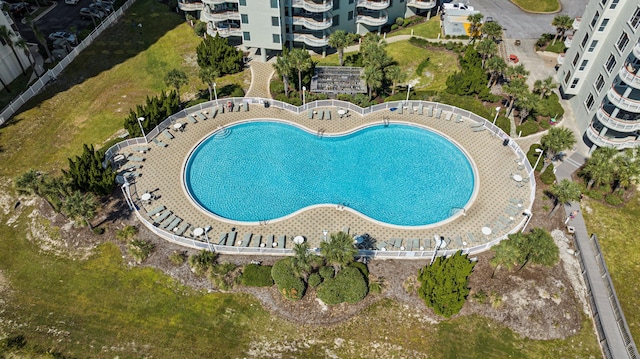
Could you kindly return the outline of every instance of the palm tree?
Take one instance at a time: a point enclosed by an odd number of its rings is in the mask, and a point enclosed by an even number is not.
[[[541,138],[540,142],[542,147],[545,151],[547,158],[553,158],[557,153],[566,149],[570,149],[575,145],[576,141],[575,135],[570,129],[561,127],[553,127],[549,129],[548,133]]]
[[[482,25],[481,30],[482,34],[486,36],[488,38],[494,41],[494,42],[502,37],[503,30],[501,26],[496,22],[487,22]]]
[[[506,75],[509,80],[512,80],[518,78],[523,79],[526,81],[527,76],[529,75],[529,71],[525,68],[523,64],[518,64],[520,65],[513,66],[509,66],[506,70]]]
[[[97,201],[94,195],[90,194],[83,194],[79,191],[75,191],[68,197],[66,199],[64,203],[64,211],[68,216],[69,218],[76,219],[80,218],[87,223],[89,230],[93,229],[90,220],[94,218],[98,205]]]
[[[507,115],[511,114],[513,107],[516,100],[525,96],[529,91],[524,79],[518,78],[513,80],[507,85],[503,86],[503,92],[509,96],[509,102],[508,106]]]
[[[509,240],[503,241],[499,244],[491,248],[494,253],[495,253],[494,257],[490,260],[490,264],[494,267],[491,278],[494,278],[495,274],[500,267],[505,266],[509,271],[517,263],[520,261],[520,253],[517,247],[513,242],[518,240],[518,236],[525,236],[520,232],[518,232],[513,234],[509,235]]]
[[[516,106],[520,110],[519,116],[520,118],[519,125],[521,125],[523,121],[527,118],[536,104],[536,98],[528,91],[522,95],[518,100]]]
[[[285,48],[283,52],[282,56],[278,56],[275,64],[273,64],[275,70],[278,75],[282,78],[284,86],[285,96],[288,97],[289,95],[289,75],[292,69],[290,63],[287,49]]]
[[[382,84],[383,77],[383,73],[377,68],[373,66],[366,66],[364,69],[364,78],[366,85],[367,83],[369,99],[372,99],[373,90],[379,88]]]
[[[45,50],[47,55],[47,59],[45,59],[45,60],[53,58],[52,57],[52,56],[45,38],[41,31],[39,30],[33,21],[32,17],[28,15],[25,19],[25,20],[27,24],[32,30],[37,40],[40,44]]]
[[[498,48],[496,44],[493,40],[486,38],[488,39],[484,39],[477,43],[476,47],[476,51],[482,56],[482,67],[484,70],[486,59],[493,56],[497,54]]]
[[[633,184],[637,183],[640,177],[640,161],[634,154],[634,149],[627,149],[623,152],[618,154],[614,159],[616,183],[618,187],[626,189]]]
[[[348,33],[343,30],[337,30],[330,35],[328,41],[328,45],[334,48],[336,48],[338,53],[340,66],[343,66],[343,62],[344,48],[351,44],[354,40],[355,34]]]
[[[556,33],[553,40],[552,44],[555,44],[557,39],[560,34],[562,38],[564,38],[565,32],[573,26],[573,20],[570,16],[566,15],[558,15],[553,18],[551,25],[556,28]]]
[[[549,214],[551,217],[560,204],[566,204],[572,201],[579,201],[581,196],[581,192],[579,184],[573,182],[568,179],[563,179],[558,183],[551,186],[548,191],[555,199],[555,204],[552,210]]]
[[[0,39],[4,42],[9,45],[22,71],[23,75],[26,75],[26,70],[21,61],[15,48],[15,44],[12,38],[16,35],[5,25],[0,25]]]
[[[211,67],[203,67],[205,68],[200,68],[199,75],[200,79],[207,85],[209,94],[209,99],[211,102],[213,98],[212,93],[212,88],[219,74],[217,70]]]
[[[303,49],[299,48],[294,48],[290,53],[289,60],[292,68],[297,70],[298,74],[298,91],[301,91],[302,87],[302,73],[308,70],[313,66],[312,62],[311,57],[307,51]],[[302,96],[302,93],[299,94]]]
[[[180,99],[180,87],[188,83],[188,78],[186,74],[183,70],[177,69],[172,69],[164,76],[164,81],[167,86],[173,86],[176,90],[178,99]]]
[[[552,266],[559,261],[559,250],[550,234],[544,228],[534,228],[531,232],[526,235],[525,238],[520,238],[518,242],[518,249],[522,257],[522,264],[519,269],[520,270],[525,267],[527,263],[531,262],[536,264],[540,264],[546,266]]]
[[[553,83],[553,78],[554,77],[550,76],[543,80],[537,80],[535,81],[533,86],[534,88],[534,92],[536,92],[540,93],[540,99],[542,99],[548,95],[553,89],[557,88],[557,84]]]
[[[292,267],[295,273],[299,276],[303,277],[305,280],[315,264],[317,264],[317,256],[313,253],[309,251],[310,248],[308,242],[304,242],[302,243],[296,243],[293,249],[293,256],[291,261]]]
[[[14,184],[19,194],[26,195],[33,195],[40,196],[41,192],[42,184],[42,179],[40,173],[34,169],[30,169],[30,170],[17,177]]]
[[[488,85],[489,89],[498,82],[498,80],[507,68],[507,64],[503,58],[498,56],[493,57],[489,58],[486,64],[487,68],[486,68],[490,73],[490,79]]]
[[[609,147],[598,147],[592,154],[590,158],[588,158],[580,173],[588,178],[587,188],[591,189],[594,185],[598,186],[606,184],[608,185],[612,183],[614,179],[615,167],[613,160],[617,153],[616,149]]]
[[[392,90],[391,95],[394,95],[397,84],[406,81],[408,75],[403,71],[401,67],[397,65],[393,65],[385,68],[385,75],[388,80],[392,82]]]
[[[367,47],[372,44],[379,45],[383,45],[384,47],[384,42],[381,43],[382,37],[376,33],[374,32],[368,32],[362,39],[360,45],[360,52],[364,52],[362,51]]]
[[[339,232],[335,234],[331,234],[329,241],[322,241],[320,245],[320,252],[322,256],[324,256],[326,263],[333,266],[337,273],[343,265],[345,266],[352,262],[357,251],[353,244],[353,240],[347,233]]]
[[[27,58],[31,67],[33,67],[34,73],[35,71],[35,65],[30,54],[29,48],[28,45],[24,39],[20,38],[15,42],[15,46],[23,50],[23,52]]]
[[[482,26],[482,21],[484,17],[485,16],[480,13],[476,13],[474,14],[468,15],[467,20],[470,24],[469,29],[469,34],[471,37],[473,43],[475,41],[477,37],[479,37],[481,33],[480,30]]]

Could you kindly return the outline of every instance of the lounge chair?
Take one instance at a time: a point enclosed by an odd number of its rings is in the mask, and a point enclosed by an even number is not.
[[[398,107],[398,114],[403,114],[403,105],[401,102],[400,105]]]
[[[386,242],[382,241],[376,244],[377,251],[378,250],[382,250],[386,248],[387,244]]]
[[[155,137],[152,141],[152,142],[160,147],[166,147],[169,146],[165,143],[161,141],[156,138]]]
[[[154,219],[154,223],[159,224],[163,221],[168,217],[173,214],[172,211],[167,210],[163,212],[159,216]]]
[[[512,222],[511,220],[501,215],[498,218],[498,222],[499,220],[502,224],[507,225],[511,224]]]
[[[133,151],[143,153],[149,150],[151,148],[148,146],[137,146],[132,148]]]
[[[179,236],[181,236],[189,229],[190,225],[189,223],[185,222],[183,222],[179,227],[174,230],[174,233]]]
[[[522,182],[516,182],[516,187],[520,188],[524,187],[524,183]]]
[[[514,206],[510,205],[505,208],[505,212],[511,216],[515,216],[518,214],[519,210],[517,207],[512,207]]]
[[[421,242],[419,238],[417,238],[413,240],[413,250],[415,251],[422,250],[421,247]]]
[[[286,246],[286,236],[284,235],[280,235],[278,241],[278,247],[282,249],[284,249]]]
[[[424,104],[420,103],[417,110],[417,114],[419,115],[423,115],[423,105]]]
[[[444,119],[447,121],[450,121],[452,117],[453,112],[452,114],[452,112],[447,112],[447,114],[446,114]]]
[[[428,236],[425,240],[425,248],[428,249],[433,249],[433,239],[429,237]]]
[[[207,120],[207,117],[202,114],[201,112],[197,112],[195,115],[199,118],[197,119],[203,120],[201,121]]]
[[[412,103],[408,103],[408,112],[409,114],[413,114],[413,107]]]
[[[252,237],[252,233],[246,233],[242,241],[242,245],[243,247],[247,247],[248,246],[250,241]]]
[[[165,229],[177,218],[175,215],[171,214],[166,220],[162,221],[162,222],[159,226],[160,228]]]
[[[462,116],[461,114],[457,114],[455,120],[456,124],[457,123],[463,122]]]
[[[272,247],[273,243],[275,243],[275,236],[273,235],[268,235],[264,240],[264,244],[267,248]]]
[[[415,239],[409,239],[407,243],[406,250],[409,251],[417,250],[419,248],[414,248]]]
[[[455,241],[456,243],[459,247],[463,247],[463,243],[462,239],[460,235],[456,235],[455,237]]]
[[[219,237],[218,245],[225,245],[227,239],[228,233],[226,232],[222,232]]]
[[[442,113],[442,109],[438,108],[437,110],[436,108],[435,117],[435,118],[440,119]]]
[[[345,226],[342,228],[342,232],[346,234],[349,234],[350,228],[351,227]]]
[[[308,119],[313,119],[314,114],[314,110],[313,109],[309,109],[308,114]]]
[[[478,132],[486,130],[486,128],[484,127],[473,127],[472,130],[474,132]]]
[[[231,231],[227,237],[227,239],[225,245],[229,246],[233,246],[235,243],[236,238],[237,236],[237,232],[235,231]]]
[[[254,247],[259,247],[260,245],[262,236],[260,235],[254,235],[252,238],[253,243],[254,241]]]
[[[217,107],[213,107],[212,110],[211,114],[211,118],[213,119],[217,116],[218,112],[218,108]]]
[[[249,109],[249,103],[247,102],[243,102],[243,111],[247,112]]]
[[[166,228],[167,231],[173,231],[173,229],[177,227],[182,221],[182,219],[176,216]]]
[[[166,207],[162,205],[155,208],[148,212],[147,213],[148,216],[151,217],[157,214],[166,209]]]
[[[241,110],[242,104],[236,104],[235,106],[236,112],[240,112]]]
[[[140,164],[129,164],[127,165],[122,167],[121,169],[125,171],[130,171],[138,169],[139,169],[143,166]]]
[[[432,106],[428,106],[427,109],[427,116],[429,117],[433,117],[433,110]]]
[[[474,243],[474,244],[479,242],[473,235],[471,232],[468,232],[467,235],[468,238],[470,243]]]
[[[325,113],[325,120],[331,120],[331,112],[330,110],[326,110]]]
[[[196,115],[194,114],[190,114],[192,115],[187,116],[187,120],[192,123],[195,124],[198,122],[196,118]]]
[[[485,126],[483,122],[474,122],[469,126],[472,128],[477,128]]]
[[[403,243],[403,239],[396,239],[394,245],[398,250],[402,247]]]
[[[123,175],[123,176],[128,179],[132,179],[141,176],[141,174],[140,173],[132,172],[128,172]]]
[[[324,111],[318,111],[318,118],[319,120],[323,120],[324,118]]]
[[[220,104],[218,106],[218,112],[221,114],[225,113],[225,109],[224,105]]]
[[[139,162],[143,162],[145,159],[141,157],[133,156],[127,157],[128,161]]]
[[[510,198],[509,201],[510,202],[514,204],[515,205],[522,204],[523,202],[523,200],[522,199]]]
[[[168,139],[170,140],[174,138],[174,136],[166,129],[162,131],[163,135]]]

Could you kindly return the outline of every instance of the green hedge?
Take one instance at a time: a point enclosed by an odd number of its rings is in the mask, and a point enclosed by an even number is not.
[[[277,261],[272,268],[271,275],[280,292],[282,293],[285,298],[292,300],[298,300],[302,298],[306,289],[304,281],[295,274],[292,268],[291,258],[289,257]]]
[[[319,274],[322,279],[330,279],[334,277],[335,273],[335,271],[333,267],[329,266],[326,266],[319,269]]]
[[[359,269],[363,276],[366,278],[368,277],[369,273],[368,269],[366,264],[359,262],[353,262],[348,265],[351,267],[353,267]]]
[[[546,184],[549,185],[553,184],[556,180],[556,177],[554,173],[554,166],[555,165],[551,164],[541,173],[540,177],[541,181]]]
[[[368,292],[368,286],[362,274],[359,269],[352,267],[345,267],[332,279],[328,279],[318,287],[317,297],[327,304],[337,304],[345,302],[352,303],[356,303],[364,299]]]
[[[516,132],[522,136],[526,136],[539,132],[540,127],[537,122],[533,121],[525,121],[523,124],[516,127]]]
[[[308,279],[308,284],[309,286],[314,288],[318,286],[322,281],[322,279],[318,273],[314,273],[310,275]]]
[[[541,99],[537,100],[535,106],[533,110],[534,115],[552,117],[557,117],[556,120],[558,120],[564,114],[564,110],[562,106],[559,101],[557,94],[551,93],[548,97]]]
[[[241,283],[246,286],[261,287],[268,287],[273,285],[273,280],[271,275],[272,267],[270,266],[263,266],[255,264],[249,264],[244,267],[244,270],[241,279]]]
[[[527,154],[528,161],[530,162],[531,166],[535,165],[538,158],[538,154],[539,153],[535,152],[535,149],[541,148],[541,145],[536,143],[536,144],[531,145]],[[542,158],[538,163],[538,165],[535,169],[535,171],[541,171],[543,166],[544,166],[544,162]]]

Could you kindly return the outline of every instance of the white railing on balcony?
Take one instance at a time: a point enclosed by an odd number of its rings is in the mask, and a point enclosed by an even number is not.
[[[377,10],[383,10],[388,8],[390,4],[389,0],[376,1],[368,0],[358,0],[356,4],[357,4],[358,7],[363,7],[368,9]]]
[[[620,78],[627,84],[632,87],[636,89],[640,89],[640,77],[637,76],[637,69],[633,68],[633,64],[628,63],[624,65],[626,66],[622,66],[619,72]]]
[[[605,126],[620,132],[632,132],[640,129],[640,120],[629,120],[629,121],[612,117],[604,110],[601,106],[596,113],[597,119]]]
[[[287,39],[296,42],[302,42],[309,46],[318,47],[328,46],[328,37],[318,38],[311,34],[305,34],[295,33],[293,34],[287,34]]]
[[[206,21],[214,21],[214,22],[230,20],[238,20],[238,22],[241,18],[240,14],[238,11],[234,11],[214,12],[212,13],[205,10],[206,11],[203,11],[204,16],[203,16]]]
[[[581,22],[581,17],[575,17],[572,26],[574,31],[579,29]]]
[[[566,37],[566,38],[564,42],[565,47],[569,48],[571,46],[573,38],[573,35],[569,35],[567,36]]]
[[[420,9],[430,9],[434,8],[437,4],[437,1],[432,1],[414,0],[410,0],[407,4],[408,6]]]
[[[640,43],[638,43],[634,46],[633,51],[633,53],[636,58],[639,59],[640,59]]]
[[[333,0],[326,0],[321,3],[317,3],[312,1],[300,0],[292,0],[292,6],[298,8],[302,8],[310,12],[323,12],[331,10],[333,7]]]
[[[201,10],[205,7],[204,6],[202,2],[178,2],[178,8],[183,11],[197,11]]]
[[[612,86],[607,93],[607,98],[615,105],[619,108],[627,111],[636,113],[640,113],[640,101],[634,100],[629,99],[622,96],[616,91],[614,86]]]
[[[218,5],[228,3],[239,3],[239,0],[203,0],[204,3],[214,5]]]
[[[208,23],[207,26],[207,33],[212,36],[219,34],[221,38],[222,37],[238,36],[242,36],[242,30],[239,28],[216,28],[212,23]]]
[[[618,149],[632,148],[636,147],[640,145],[640,141],[636,138],[631,136],[623,138],[614,138],[600,135],[598,130],[593,127],[593,121],[592,124],[587,128],[586,133],[587,137],[596,145],[602,147],[612,147]]]
[[[330,28],[332,25],[332,17],[328,17],[319,21],[313,18],[301,16],[295,16],[291,18],[287,18],[287,23],[302,26],[308,29],[313,30],[324,30]]]
[[[381,26],[386,24],[388,20],[388,16],[386,12],[386,11],[382,12],[381,12],[380,16],[376,17],[372,16],[374,14],[365,14],[357,15],[356,19],[356,23],[360,23],[371,26]]]

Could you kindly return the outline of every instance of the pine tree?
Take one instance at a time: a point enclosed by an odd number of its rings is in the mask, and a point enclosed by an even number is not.
[[[69,158],[69,172],[63,171],[70,181],[71,187],[81,191],[94,193],[99,196],[110,194],[114,190],[116,173],[112,169],[110,165],[103,167],[104,154],[95,150],[92,144],[90,147],[84,144],[82,155],[78,156],[73,159]]]

